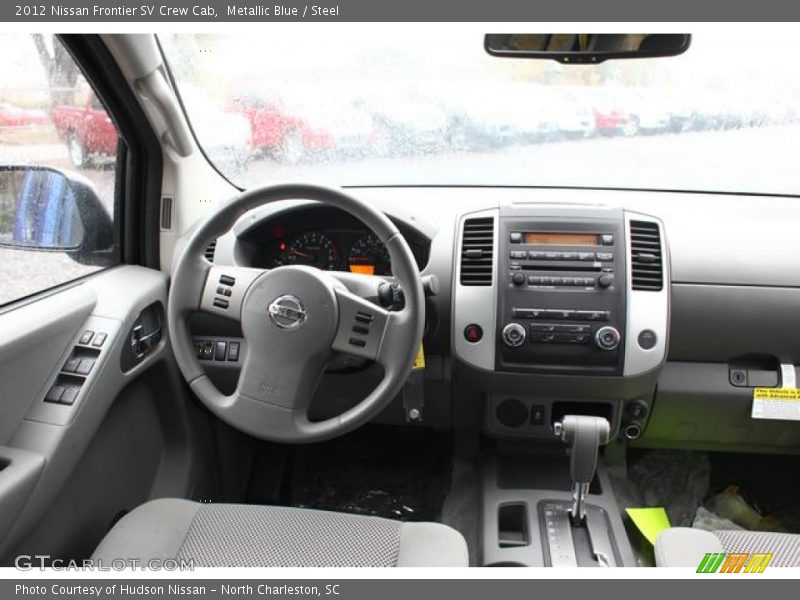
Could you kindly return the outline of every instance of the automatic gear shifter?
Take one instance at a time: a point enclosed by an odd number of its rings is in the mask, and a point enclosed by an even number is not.
[[[570,448],[570,473],[572,481],[572,503],[570,514],[575,525],[580,526],[584,521],[586,513],[585,499],[596,470],[599,450],[600,446],[608,443],[610,434],[610,423],[605,419],[600,417],[576,415],[565,415],[561,421],[554,424],[554,433]]]

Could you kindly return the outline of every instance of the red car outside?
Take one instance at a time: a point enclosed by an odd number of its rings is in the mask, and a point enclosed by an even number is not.
[[[289,113],[286,109],[282,100],[277,96],[269,94],[252,95],[248,94],[242,94],[232,99],[228,104],[228,110],[244,115],[250,124],[250,147],[254,150],[261,150],[273,153],[283,154],[295,151],[290,146],[294,143],[294,139],[305,127],[302,119]],[[304,145],[300,138],[301,150]]]
[[[325,102],[309,101],[308,98],[316,99],[314,92],[308,92],[306,98],[298,98],[290,103],[276,93],[262,93],[256,94],[242,94],[229,101],[226,110],[244,115],[251,126],[249,145],[252,150],[269,153],[282,162],[292,164],[299,162],[306,157],[325,152],[341,152],[364,151],[373,144],[377,135],[371,117],[356,110],[351,106],[340,103],[328,97]]]
[[[60,136],[65,140],[71,160],[76,168],[85,167],[92,155],[114,155],[117,149],[118,139],[117,130],[103,106],[92,93],[83,105],[66,105],[56,106],[53,111],[53,121]]]
[[[41,110],[31,109],[27,109],[7,103],[0,103],[0,127],[5,128],[28,128],[45,126],[49,125],[50,121],[46,113]]]
[[[638,129],[637,119],[625,111],[616,107],[595,107],[593,111],[595,122],[595,131],[601,135],[634,135]]]

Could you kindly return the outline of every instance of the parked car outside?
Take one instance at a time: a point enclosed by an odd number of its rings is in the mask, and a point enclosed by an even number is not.
[[[76,168],[84,168],[92,158],[102,155],[115,155],[118,142],[118,134],[106,110],[94,94],[90,93],[86,96],[84,101],[77,104],[55,106],[52,115],[53,122],[60,137],[66,142],[70,160]]]
[[[46,126],[50,124],[50,120],[45,111],[36,109],[29,109],[17,106],[10,103],[4,102],[0,104],[0,128],[30,128]]]

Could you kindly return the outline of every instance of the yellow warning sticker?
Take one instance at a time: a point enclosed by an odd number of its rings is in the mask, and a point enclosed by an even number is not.
[[[425,369],[426,364],[425,361],[424,349],[421,343],[412,368],[412,370],[420,370]]]
[[[751,416],[754,419],[783,420],[800,421],[800,388],[755,388],[753,392],[753,402]]]
[[[800,389],[796,388],[754,388],[753,394],[755,399],[783,400],[796,401],[800,401]]]

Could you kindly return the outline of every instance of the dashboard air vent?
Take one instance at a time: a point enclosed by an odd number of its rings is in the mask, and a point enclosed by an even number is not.
[[[492,282],[494,239],[494,217],[474,218],[465,220],[463,233],[461,257],[460,283],[465,286],[490,286]]]
[[[659,291],[663,289],[663,258],[661,250],[661,241],[658,223],[643,221],[637,221],[631,220],[630,225],[632,280],[632,290]]]
[[[207,260],[212,263],[214,262],[215,252],[216,248],[217,240],[215,239],[207,246],[204,252],[204,255]]]

